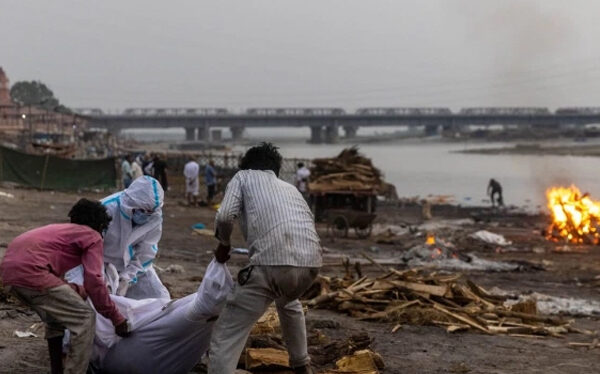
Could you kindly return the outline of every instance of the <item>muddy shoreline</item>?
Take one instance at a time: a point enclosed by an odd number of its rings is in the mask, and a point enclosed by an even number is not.
[[[600,157],[600,145],[596,144],[579,144],[555,146],[551,145],[529,144],[515,144],[515,146],[494,148],[482,148],[454,151],[457,153],[490,155],[537,155],[542,156],[546,155],[559,156],[577,156]]]

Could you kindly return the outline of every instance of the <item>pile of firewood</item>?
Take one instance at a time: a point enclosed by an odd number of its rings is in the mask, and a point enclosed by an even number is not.
[[[583,332],[570,326],[570,322],[556,317],[538,315],[535,300],[516,304],[510,307],[505,306],[506,296],[493,295],[459,274],[449,274],[427,273],[419,269],[412,269],[401,271],[390,269],[389,273],[378,278],[363,277],[355,281],[345,279],[320,276],[308,295],[307,306],[314,308],[325,308],[347,313],[354,317],[364,320],[373,320],[397,323],[392,331],[396,331],[402,324],[433,325],[443,326],[449,333],[464,330],[473,330],[488,334],[506,334],[516,336],[558,336],[571,332]]]
[[[309,330],[307,340],[309,353],[311,357],[311,366],[316,369],[319,374],[377,374],[385,365],[382,357],[370,349],[373,339],[363,332],[344,339],[333,339],[326,335],[318,327],[314,327]],[[244,368],[246,373],[261,373],[268,372],[274,374],[292,373],[289,367],[288,354],[281,333],[281,328],[276,309],[272,307],[257,321],[251,332],[238,366]],[[325,328],[339,328],[339,325],[327,320],[321,320],[318,324]]]
[[[309,187],[311,191],[319,192],[336,191],[372,191],[377,192],[385,186],[381,173],[378,169],[374,167],[370,159],[359,153],[357,146],[343,150],[337,157],[331,158],[321,158],[313,160],[313,166],[311,172]]]

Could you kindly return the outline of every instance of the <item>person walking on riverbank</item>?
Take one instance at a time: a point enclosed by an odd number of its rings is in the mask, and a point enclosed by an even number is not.
[[[210,205],[212,204],[212,201],[216,193],[217,174],[214,167],[215,165],[213,160],[211,158],[205,168],[205,182],[207,189],[207,204]]]
[[[234,221],[238,219],[249,250],[250,264],[238,273],[238,282],[217,321],[211,342],[209,374],[234,374],[238,360],[252,327],[274,300],[289,354],[289,362],[295,373],[302,374],[312,373],[307,348],[306,328],[302,305],[298,299],[312,284],[322,264],[322,250],[312,214],[306,202],[296,187],[278,178],[282,159],[276,147],[268,142],[248,149],[240,164],[240,169],[228,184],[223,200],[216,216],[215,235],[219,241],[217,253],[221,253],[223,247],[230,251],[230,240]],[[227,260],[217,256],[217,261]]]
[[[189,205],[197,206],[197,197],[199,193],[199,164],[191,156],[186,164],[185,164],[183,173],[185,178],[185,195]]]
[[[502,187],[499,182],[492,178],[489,182],[487,190],[487,193],[490,198],[492,203],[492,207],[496,207],[496,203],[498,207],[500,207],[504,206],[504,204],[502,194]]]

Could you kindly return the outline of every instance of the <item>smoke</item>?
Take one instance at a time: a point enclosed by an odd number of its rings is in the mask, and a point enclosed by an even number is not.
[[[449,11],[460,12],[464,19],[464,32],[465,42],[473,46],[473,50],[484,51],[485,55],[476,57],[484,59],[490,71],[491,81],[483,95],[488,103],[510,103],[515,106],[552,106],[561,102],[565,95],[564,87],[568,84],[573,74],[568,65],[556,66],[557,61],[564,61],[574,56],[578,36],[571,17],[563,12],[565,8],[553,7],[551,1],[515,0],[501,1],[461,1],[462,6],[458,8],[455,1],[446,3]]]

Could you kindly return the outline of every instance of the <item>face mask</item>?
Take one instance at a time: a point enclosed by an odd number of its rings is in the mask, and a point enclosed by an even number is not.
[[[137,225],[142,225],[148,222],[150,218],[151,214],[146,213],[140,210],[134,210],[133,213],[132,217],[132,221]]]

